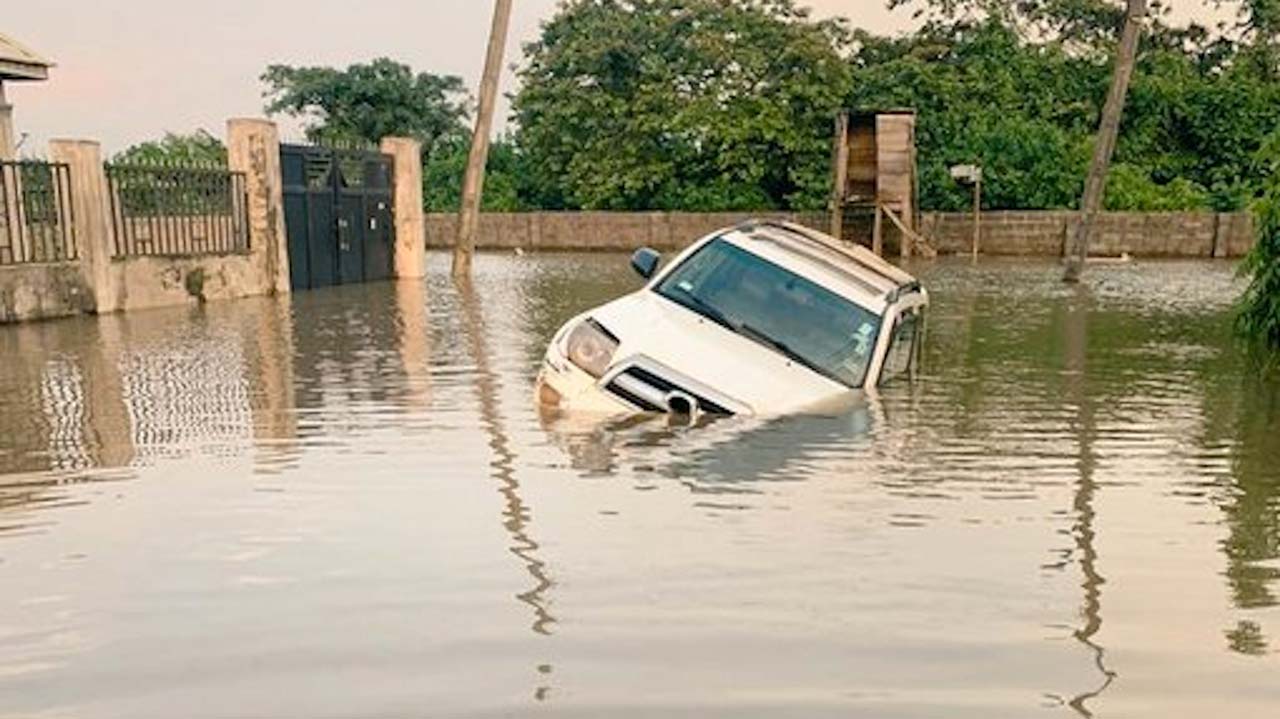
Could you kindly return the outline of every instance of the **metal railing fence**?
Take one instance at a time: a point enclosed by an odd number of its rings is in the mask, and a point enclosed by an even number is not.
[[[36,160],[0,161],[0,265],[70,261],[78,258],[69,165]]]
[[[112,164],[106,166],[114,234],[114,256],[118,258],[137,256],[174,256],[242,253],[249,251],[249,238],[245,174],[218,168]]]

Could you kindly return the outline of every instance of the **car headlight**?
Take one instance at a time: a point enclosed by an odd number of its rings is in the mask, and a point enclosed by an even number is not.
[[[588,319],[579,323],[569,334],[566,345],[567,358],[575,365],[596,379],[602,377],[608,368],[619,345],[618,339],[593,320]]]

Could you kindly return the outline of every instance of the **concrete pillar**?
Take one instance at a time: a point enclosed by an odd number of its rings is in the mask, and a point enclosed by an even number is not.
[[[0,161],[15,159],[16,153],[13,124],[13,106],[7,102],[4,90],[4,84],[0,80]]]
[[[95,312],[100,315],[120,310],[122,289],[117,273],[112,272],[113,234],[108,186],[99,143],[85,140],[52,140],[50,144],[50,160],[69,166],[76,246],[85,279],[93,293]]]
[[[278,129],[274,123],[261,119],[230,119],[227,124],[227,141],[229,169],[246,174],[246,183],[250,252],[255,264],[263,274],[263,294],[286,294],[290,292],[290,270],[283,204],[283,185],[281,171]]]
[[[393,202],[395,222],[394,276],[398,278],[422,278],[426,274],[425,251],[425,220],[423,202],[421,146],[417,140],[400,137],[389,137],[381,139],[380,151],[394,158],[394,189]]]

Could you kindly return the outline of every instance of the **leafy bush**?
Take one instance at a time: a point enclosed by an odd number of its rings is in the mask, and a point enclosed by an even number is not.
[[[432,151],[424,151],[423,166],[423,193],[426,210],[434,212],[450,212],[459,210],[461,198],[461,188],[470,150],[470,139],[462,136],[439,141]],[[482,202],[484,211],[511,212],[526,209],[520,198],[521,159],[514,144],[508,138],[498,138],[491,145],[488,158]]]
[[[1241,269],[1252,277],[1242,301],[1237,321],[1239,331],[1259,348],[1272,352],[1271,364],[1280,363],[1280,131],[1273,133],[1264,153],[1270,174],[1261,197],[1255,201],[1253,209],[1256,217],[1257,242]]]
[[[202,128],[189,134],[166,133],[162,139],[135,144],[114,155],[107,168],[120,210],[128,216],[173,217],[189,215],[219,214],[224,215],[233,212],[236,206],[231,179],[224,172],[227,168],[227,150],[222,141]]]
[[[1192,181],[1179,177],[1166,184],[1158,184],[1143,169],[1127,164],[1119,164],[1111,167],[1106,190],[1105,205],[1107,210],[1155,212],[1210,209],[1213,203],[1209,192]]]
[[[129,165],[196,167],[225,167],[227,162],[227,150],[222,141],[205,130],[199,129],[189,134],[167,133],[161,139],[135,144],[112,156],[112,164]]]

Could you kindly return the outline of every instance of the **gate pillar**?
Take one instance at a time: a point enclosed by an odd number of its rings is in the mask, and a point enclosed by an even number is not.
[[[51,161],[68,165],[70,178],[71,206],[79,261],[86,281],[93,293],[95,313],[106,314],[118,311],[121,304],[119,279],[112,269],[111,263],[113,238],[108,187],[99,142],[85,140],[52,140],[49,145]]]
[[[290,267],[285,234],[283,203],[283,185],[281,171],[278,129],[274,123],[260,119],[232,119],[227,122],[228,154],[229,169],[245,173],[250,251],[256,265],[263,274],[264,291],[274,294],[286,294],[290,292]]]
[[[393,157],[394,165],[393,190],[393,205],[395,228],[394,264],[393,271],[396,278],[420,278],[426,275],[425,240],[425,218],[423,204],[421,145],[417,140],[400,137],[388,137],[381,140],[380,151]]]

